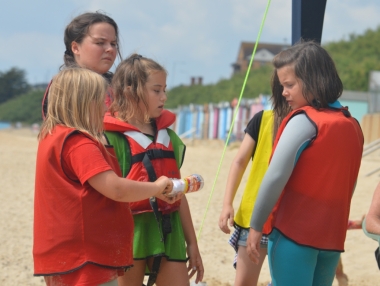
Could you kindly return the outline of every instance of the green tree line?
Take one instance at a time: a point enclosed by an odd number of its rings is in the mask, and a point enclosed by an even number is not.
[[[0,104],[27,92],[29,91],[30,87],[25,78],[25,71],[24,71],[15,67],[5,72],[0,72]]]
[[[329,53],[334,60],[345,90],[360,91],[368,91],[369,81],[369,73],[373,70],[380,70],[380,25],[376,30],[369,29],[361,35],[350,34],[347,40],[343,40],[328,43],[323,46]],[[238,98],[242,90],[245,74],[233,75],[229,80],[222,80],[215,84],[203,86],[182,86],[174,88],[168,92],[168,100],[166,104],[168,108],[174,108],[181,104],[186,105],[190,103],[202,104],[211,102],[216,103],[222,101],[230,101],[234,98]],[[271,66],[267,66],[257,69],[251,70],[243,93],[243,98],[253,98],[257,97],[261,94],[271,95],[270,83],[273,70]]]
[[[338,41],[325,44],[324,48],[329,52],[336,64],[337,69],[342,80],[345,90],[362,91],[367,91],[369,83],[369,73],[373,70],[380,70],[380,25],[376,30],[369,29],[360,35],[351,34],[348,38]],[[245,87],[242,93],[242,87],[247,74],[237,74],[228,79],[223,79],[214,84],[204,85],[197,85],[187,86],[183,85],[175,87],[168,91],[168,99],[166,105],[167,108],[175,108],[180,105],[214,103],[231,100],[239,97],[241,93],[243,98],[254,98],[262,94],[271,95],[270,82],[273,69],[270,65],[255,69],[250,71]],[[28,123],[41,122],[41,102],[44,90],[31,90],[25,78],[25,72],[17,68],[13,68],[6,72],[0,72],[0,121],[5,121],[14,122],[19,121]]]

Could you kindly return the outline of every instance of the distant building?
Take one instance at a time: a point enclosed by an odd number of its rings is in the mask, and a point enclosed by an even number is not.
[[[203,85],[203,77],[191,77],[191,82],[190,84],[191,86],[196,85]]]
[[[273,57],[281,51],[290,47],[290,45],[284,44],[279,44],[259,43],[257,47],[255,55],[252,64],[251,69],[258,68],[262,66],[271,64]],[[232,64],[233,70],[233,74],[239,73],[247,71],[251,58],[255,44],[255,42],[242,42],[239,50],[236,62]]]

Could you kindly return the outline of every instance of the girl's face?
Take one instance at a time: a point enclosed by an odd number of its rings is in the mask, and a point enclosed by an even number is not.
[[[149,118],[156,118],[160,116],[164,108],[164,105],[167,99],[166,92],[166,73],[162,71],[154,72],[149,76],[145,86],[146,92],[146,100],[148,104],[148,109],[147,111]]]
[[[302,94],[302,81],[298,78],[296,76],[294,72],[294,68],[291,66],[284,66],[284,67],[277,69],[277,75],[281,84],[283,88],[282,94],[293,111],[294,110],[300,108],[309,104]]]
[[[99,23],[96,23],[90,26],[87,34],[81,43],[73,42],[71,47],[77,64],[81,67],[87,68],[101,74],[108,72],[115,60],[117,53],[117,46],[116,35],[114,27],[108,23],[103,22]]]

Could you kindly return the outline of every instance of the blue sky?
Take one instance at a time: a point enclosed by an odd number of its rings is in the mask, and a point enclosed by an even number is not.
[[[181,84],[189,84],[192,76],[202,76],[206,85],[231,76],[231,65],[236,59],[241,41],[256,41],[267,3],[267,0],[190,0],[186,1],[172,0],[141,0],[137,1],[123,0],[65,0],[61,1],[41,0],[16,0],[8,1],[2,0],[0,15],[0,71],[5,71],[15,66],[25,70],[30,83],[48,82],[62,63],[64,49],[63,38],[63,30],[72,18],[84,12],[100,10],[104,11],[116,21],[120,30],[122,54],[125,58],[134,51],[151,58],[165,66],[169,74],[167,82],[169,88]],[[327,0],[322,43],[347,39],[351,33],[361,34],[368,29],[376,29],[380,24],[380,0]],[[260,41],[270,43],[291,43],[291,0],[272,0],[270,6]]]

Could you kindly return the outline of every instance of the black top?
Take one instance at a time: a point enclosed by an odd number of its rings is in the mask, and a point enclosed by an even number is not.
[[[259,132],[261,121],[263,113],[263,110],[254,115],[251,119],[247,125],[246,129],[243,131],[248,134],[249,134],[256,143],[257,143]]]

